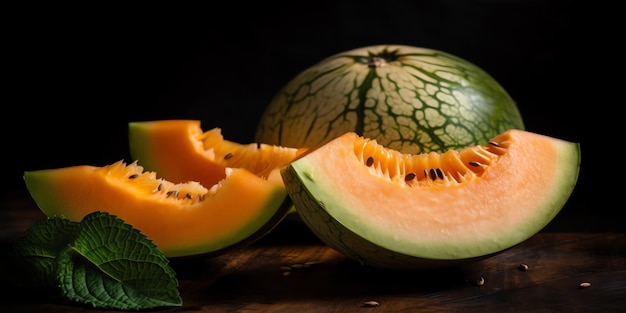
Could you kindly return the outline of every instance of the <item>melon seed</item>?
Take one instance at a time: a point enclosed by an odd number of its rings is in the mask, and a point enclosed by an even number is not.
[[[405,181],[409,181],[413,180],[416,176],[416,174],[412,172],[408,174],[405,177]]]
[[[229,152],[230,153],[227,153],[224,157],[225,160],[227,160],[233,157],[233,154]]]
[[[368,307],[372,307],[379,306],[379,302],[375,301],[365,301],[364,303],[363,301],[363,306]]]
[[[190,193],[186,193],[186,195],[185,195],[187,199],[192,199],[193,197]]]
[[[445,178],[444,177],[442,170],[439,168],[436,169],[437,176],[441,179]]]
[[[134,179],[140,176],[138,175],[140,174],[133,174],[128,177],[130,179]]]
[[[579,284],[579,287],[584,288],[586,288],[591,287],[591,283],[587,282],[583,282]]]
[[[495,142],[491,141],[490,140],[489,144],[496,147],[499,147],[499,144]]]
[[[476,282],[477,285],[480,286],[484,285],[485,281],[485,279],[481,276]]]
[[[480,166],[480,163],[475,161],[471,161],[467,163],[470,165],[476,167]]]
[[[366,165],[369,166],[373,165],[374,161],[374,158],[370,156],[371,157],[368,157],[366,161]]]
[[[433,181],[434,180],[437,178],[437,174],[434,169],[430,169],[429,174],[430,172],[430,177]]]

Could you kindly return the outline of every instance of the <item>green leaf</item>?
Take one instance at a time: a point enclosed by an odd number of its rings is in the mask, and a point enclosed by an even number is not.
[[[58,284],[56,272],[56,263],[55,259],[59,252],[61,251],[78,236],[80,223],[61,218],[50,218],[38,222],[26,231],[23,237],[14,244],[12,255],[18,270],[13,274],[20,276],[18,281],[29,287],[40,286],[45,289],[50,288],[58,288]]]
[[[145,309],[169,306],[182,306],[182,301],[178,289],[178,283],[173,270],[168,266],[169,261],[145,235],[115,216],[104,212],[95,212],[86,216],[80,223],[80,231],[74,242],[61,251],[56,258],[57,276],[63,294],[73,301],[90,304],[97,308],[114,309]]]

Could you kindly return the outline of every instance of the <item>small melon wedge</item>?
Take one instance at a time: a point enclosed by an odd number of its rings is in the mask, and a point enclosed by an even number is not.
[[[197,182],[174,183],[157,177],[157,172],[147,172],[135,162],[130,164],[120,161],[113,164],[101,167],[85,165],[24,172],[24,179],[31,196],[42,211],[49,217],[60,217],[79,222],[87,214],[97,211],[107,212],[118,217],[139,230],[156,244],[166,257],[175,257],[222,254],[226,251],[252,243],[271,231],[285,216],[291,207],[278,169],[271,172],[267,178],[262,178],[245,169],[226,167],[223,179],[210,186],[205,187]]]
[[[569,198],[577,182],[581,157],[579,144],[522,130],[508,130],[495,137],[485,146],[479,145],[443,153],[405,154],[383,147],[374,140],[361,137],[351,131],[324,145],[308,151],[280,170],[289,195],[300,217],[319,238],[333,248],[364,264],[376,267],[394,269],[416,269],[446,266],[479,259],[501,252],[526,240],[538,232],[554,218]]]
[[[278,169],[294,159],[299,152],[298,149],[273,145],[252,143],[242,144],[224,139],[220,128],[214,128],[204,131],[199,120],[156,120],[152,121],[140,121],[128,123],[130,153],[133,160],[137,160],[146,170],[157,172],[162,178],[176,183],[194,181],[209,187],[225,177],[224,171],[225,167],[236,168],[243,168],[260,177],[268,177],[273,170]]]

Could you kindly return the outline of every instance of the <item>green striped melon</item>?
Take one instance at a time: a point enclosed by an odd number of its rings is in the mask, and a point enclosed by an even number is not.
[[[440,51],[418,47],[398,45],[378,45],[355,49],[330,56],[300,73],[290,81],[278,92],[262,114],[256,132],[256,142],[302,148],[309,148],[328,141],[349,131],[371,138],[388,147],[405,153],[438,152],[486,143],[491,138],[508,129],[524,129],[524,124],[516,104],[505,90],[493,77],[477,66],[456,56]]]

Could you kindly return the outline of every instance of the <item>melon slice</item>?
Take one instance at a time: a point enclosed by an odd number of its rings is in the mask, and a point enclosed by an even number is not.
[[[538,232],[554,218],[569,198],[577,182],[581,158],[579,144],[521,130],[508,130],[495,137],[486,145],[471,146],[460,150],[450,150],[444,153],[406,154],[383,147],[375,141],[350,132],[304,154],[281,170],[288,193],[299,215],[309,228],[326,244],[363,264],[375,267],[394,269],[414,269],[438,267],[478,260],[503,251],[524,241]]]
[[[211,186],[225,177],[224,168],[243,168],[260,177],[268,177],[272,171],[276,170],[293,160],[299,151],[298,149],[273,145],[252,143],[248,144],[242,144],[230,141],[224,139],[220,128],[213,128],[203,132],[200,120],[157,120],[153,121],[141,121],[129,123],[129,141],[131,158],[138,161],[146,170],[157,172],[162,178],[176,183],[191,181],[195,181],[205,186]]]
[[[176,257],[207,254],[215,255],[256,241],[273,229],[287,214],[292,208],[280,174],[280,167],[295,157],[298,150],[279,146],[235,143],[224,139],[218,127],[203,133],[197,120],[164,120],[159,121],[131,123],[131,148],[138,161],[128,164],[122,161],[102,167],[83,165],[61,168],[25,172],[24,177],[28,190],[38,206],[48,217],[57,216],[80,222],[85,215],[95,211],[103,211],[117,216],[141,231],[152,240],[166,257]],[[143,166],[144,161],[150,168]]]

